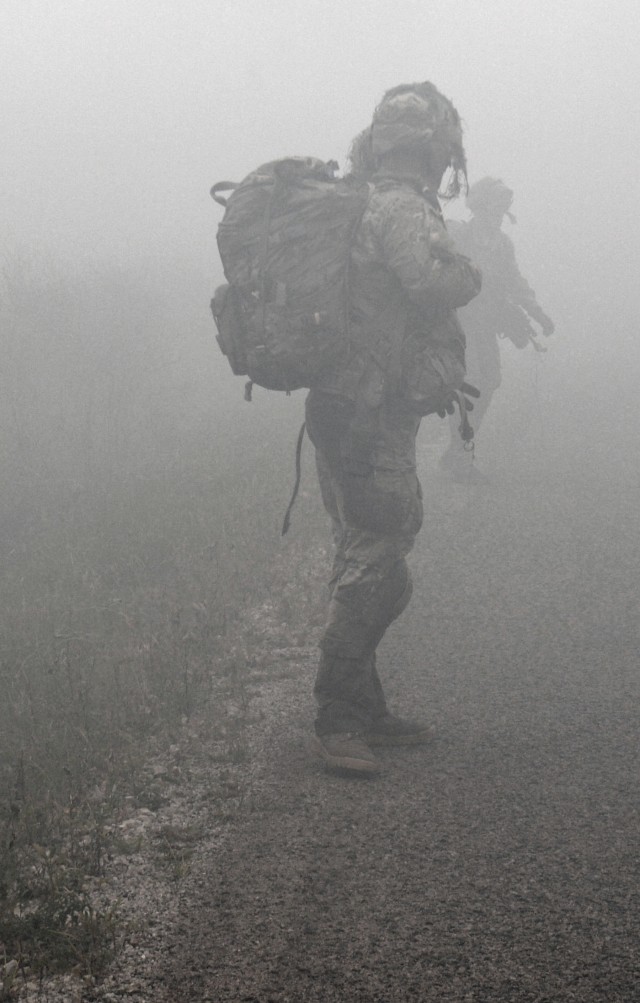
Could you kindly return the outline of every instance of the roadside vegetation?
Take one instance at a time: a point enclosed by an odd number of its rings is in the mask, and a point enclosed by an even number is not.
[[[32,263],[11,261],[5,265],[0,299],[0,460],[4,474],[0,510],[0,598],[4,622],[0,638],[0,975],[0,999],[20,976],[70,970],[97,975],[116,950],[123,935],[117,905],[97,902],[94,891],[115,838],[114,821],[126,803],[154,809],[144,768],[151,752],[168,746],[195,715],[225,736],[225,706],[231,692],[240,708],[251,635],[244,612],[275,593],[283,610],[308,583],[282,579],[285,566],[279,528],[290,490],[299,401],[260,400],[251,407],[243,403],[241,381],[231,381],[216,347],[205,305],[143,276],[114,270],[76,279]],[[167,831],[160,849],[179,875],[189,854],[189,840]],[[283,546],[298,554],[308,543],[296,526]],[[300,523],[317,525],[315,504],[301,499]],[[241,755],[236,733],[229,738],[230,762]]]

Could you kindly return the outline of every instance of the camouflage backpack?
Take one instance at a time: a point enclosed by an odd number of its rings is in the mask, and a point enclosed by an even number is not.
[[[211,188],[211,196],[226,209],[218,228],[217,241],[227,283],[216,290],[211,306],[218,331],[217,340],[235,375],[249,376],[246,395],[250,400],[252,383],[273,390],[289,391],[314,385],[347,355],[349,343],[348,287],[351,240],[366,208],[369,192],[368,184],[335,178],[336,163],[309,158],[289,158],[261,165],[238,185],[222,181]],[[231,190],[232,194],[225,199],[218,193]]]

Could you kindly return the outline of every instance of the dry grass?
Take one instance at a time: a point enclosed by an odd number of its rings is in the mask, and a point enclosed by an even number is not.
[[[23,972],[75,969],[96,973],[118,944],[118,910],[95,907],[88,880],[100,874],[111,836],[110,819],[126,797],[144,806],[145,789],[139,778],[149,750],[169,743],[196,708],[215,728],[229,691],[241,703],[249,639],[242,612],[266,599],[283,565],[278,526],[286,502],[299,409],[264,411],[245,414],[237,410],[241,389],[215,375],[217,360],[205,310],[186,321],[146,283],[118,273],[71,281],[15,264],[6,270],[1,312],[3,370],[0,402],[0,459],[5,470],[0,545],[0,597],[4,618],[0,656],[0,963],[17,960]],[[188,839],[167,835],[164,851],[178,875],[188,866]],[[295,576],[279,588],[281,604],[295,602]],[[229,743],[229,756],[241,756],[243,743],[236,734]]]

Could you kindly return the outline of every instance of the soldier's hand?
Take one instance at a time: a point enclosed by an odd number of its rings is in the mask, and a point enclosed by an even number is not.
[[[472,411],[474,406],[469,397],[479,398],[481,394],[479,389],[472,385],[465,382],[461,385],[460,392],[463,394],[466,408],[467,411]],[[457,399],[456,395],[452,393],[451,395],[436,412],[443,419],[447,414],[452,415],[455,410],[455,406]]]
[[[449,398],[436,412],[440,418],[445,418],[446,415],[453,415],[455,408],[454,398]]]
[[[555,325],[551,318],[545,316],[540,322],[541,326],[542,334],[547,337],[554,333],[555,329]]]

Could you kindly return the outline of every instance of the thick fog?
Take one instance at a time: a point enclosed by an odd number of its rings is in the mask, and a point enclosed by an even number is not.
[[[6,0],[0,7],[3,126],[0,248],[8,262],[30,261],[38,273],[44,261],[76,276],[115,267],[163,290],[180,365],[220,382],[236,402],[235,385],[214,344],[206,306],[212,289],[222,276],[214,236],[222,212],[207,195],[213,181],[240,178],[259,162],[287,154],[311,154],[344,162],[350,139],[365,125],[385,89],[399,82],[430,79],[454,101],[463,118],[471,182],[488,173],[502,177],[515,192],[513,237],[521,268],[556,323],[557,333],[543,364],[504,348],[503,365],[533,374],[551,400],[575,393],[593,427],[616,407],[629,414],[632,383],[640,365],[637,335],[640,238],[636,158],[640,143],[640,121],[634,99],[638,81],[636,45],[640,16],[633,0],[570,0],[560,5],[547,0],[458,0],[380,0],[351,4],[330,0],[244,0],[130,2],[98,0]],[[446,210],[453,216],[466,215],[462,199]]]
[[[429,79],[454,101],[463,118],[470,182],[492,173],[513,188],[516,225],[506,223],[522,271],[557,326],[545,356],[503,345],[503,383],[477,443],[478,460],[511,462],[528,450],[558,468],[627,460],[634,448],[635,394],[640,365],[638,336],[640,240],[636,159],[640,143],[640,122],[634,100],[638,79],[636,46],[640,17],[633,0],[570,0],[560,5],[547,0],[435,0],[307,1],[145,0],[133,4],[122,0],[6,0],[0,6],[2,113],[0,239],[4,276],[2,448],[7,467],[58,480],[84,478],[88,470],[150,470],[193,454],[194,469],[219,467],[217,449],[228,448],[248,475],[267,443],[288,455],[302,403],[262,392],[250,408],[216,345],[207,303],[222,274],[215,237],[222,210],[208,197],[212,182],[239,179],[260,162],[293,153],[345,160],[351,138],[367,124],[384,90],[400,82]],[[463,198],[445,208],[452,218],[467,215]],[[430,418],[422,435],[436,441],[443,430]]]
[[[343,159],[351,137],[369,121],[373,107],[386,88],[402,81],[432,79],[455,103],[464,118],[471,179],[490,173],[502,176],[516,192],[517,246],[523,263],[563,330],[571,325],[577,338],[586,319],[594,323],[590,341],[608,340],[612,304],[621,318],[633,310],[639,244],[637,155],[640,125],[634,98],[638,82],[636,42],[640,17],[633,0],[568,0],[560,5],[548,0],[458,0],[381,0],[348,4],[334,0],[243,0],[192,0],[184,5],[168,0],[56,0],[5,0],[0,9],[3,120],[1,213],[3,249],[46,249],[77,265],[103,260],[122,263],[177,262],[201,276],[216,271],[215,227],[219,213],[207,196],[213,180],[240,177],[257,162],[291,152]]]
[[[214,382],[250,431],[252,418],[242,408],[241,393],[216,348],[206,304],[222,273],[214,238],[221,211],[208,196],[213,181],[240,178],[259,162],[287,154],[311,154],[344,162],[350,140],[367,122],[384,89],[400,82],[429,79],[454,101],[464,120],[470,180],[497,174],[515,191],[516,226],[507,225],[522,268],[557,327],[544,360],[505,346],[502,361],[514,387],[532,384],[552,423],[590,422],[589,437],[604,435],[607,421],[632,428],[634,382],[639,369],[637,272],[640,261],[639,184],[636,168],[640,123],[634,99],[638,81],[636,43],[640,18],[633,0],[553,2],[378,0],[350,5],[337,0],[214,2],[95,0],[6,0],[0,7],[3,126],[0,248],[15,291],[25,268],[38,281],[51,272],[64,284],[117,274],[155,303],[153,317],[140,302],[134,327],[128,330],[127,303],[121,298],[119,321],[127,351],[143,353],[149,331],[163,344],[148,346],[172,391],[156,390],[182,419],[200,421],[202,396]],[[116,342],[107,352],[115,398],[124,391],[117,367],[132,371]],[[87,388],[66,361],[67,387]],[[466,211],[461,199],[446,212],[463,218]],[[38,335],[33,328],[30,352],[39,355]],[[508,391],[503,391],[503,420],[509,409]],[[91,363],[99,381],[98,352]],[[92,400],[93,411],[109,406]]]
[[[252,931],[252,908],[265,913],[246,942],[257,971],[294,948],[268,940],[299,932],[304,888],[304,937],[292,955],[292,999],[316,951],[318,973],[333,972],[363,917],[383,931],[388,908],[400,902],[409,925],[390,915],[389,970],[397,966],[398,998],[453,999],[462,972],[472,969],[469,999],[513,999],[520,979],[523,999],[631,999],[638,981],[632,895],[637,883],[637,574],[637,396],[640,379],[639,4],[633,0],[0,0],[0,469],[0,695],[0,962],[24,951],[31,920],[38,942],[56,915],[61,925],[53,962],[70,936],[71,914],[57,904],[40,919],[44,847],[87,846],[97,860],[109,844],[72,834],[80,808],[96,819],[98,803],[153,806],[132,752],[147,741],[181,742],[187,720],[205,757],[216,857],[219,818],[238,819],[225,846],[238,849],[237,878],[227,897],[242,912],[237,930]],[[208,195],[213,182],[240,179],[261,162],[297,153],[345,162],[350,140],[366,126],[385,89],[426,79],[451,98],[463,118],[470,183],[492,174],[513,188],[515,223],[504,222],[523,272],[556,326],[545,354],[501,344],[502,382],[476,440],[475,462],[487,476],[484,486],[449,482],[439,467],[449,426],[432,415],[422,423],[417,451],[426,520],[413,552],[415,600],[381,654],[381,670],[399,707],[435,718],[446,738],[427,759],[390,759],[382,796],[326,784],[302,752],[313,718],[312,681],[331,543],[308,444],[292,531],[281,541],[280,528],[294,478],[294,450],[304,399],[256,390],[251,406],[216,345],[208,303],[222,276],[215,235],[223,211]],[[130,944],[138,963],[175,966],[176,999],[237,998],[239,987],[185,990],[217,958],[241,959],[209,901],[147,955],[143,939]],[[213,770],[241,769],[258,730],[263,751],[250,765],[248,786],[267,777],[264,803],[238,786],[238,815],[217,812]],[[484,940],[500,959],[515,930],[520,969],[505,957],[505,996],[473,987]],[[417,926],[439,901],[426,941],[442,938],[443,992]],[[631,973],[616,995],[595,985],[608,953]],[[199,803],[181,747],[174,777],[187,805]],[[558,990],[571,951],[588,995]],[[72,887],[64,854],[60,881],[47,848],[46,886]],[[253,894],[274,860],[276,893]],[[354,964],[379,956],[375,938],[367,939]],[[265,982],[242,998],[283,998]],[[467,218],[463,198],[444,207],[447,217]],[[342,862],[326,849],[364,842]],[[141,882],[122,871],[126,899]],[[354,999],[381,999],[374,982]],[[249,705],[263,686],[265,714]],[[236,873],[222,853],[219,873]],[[319,862],[327,881],[310,883]],[[402,856],[411,873],[387,865]],[[335,912],[343,892],[347,919]]]

